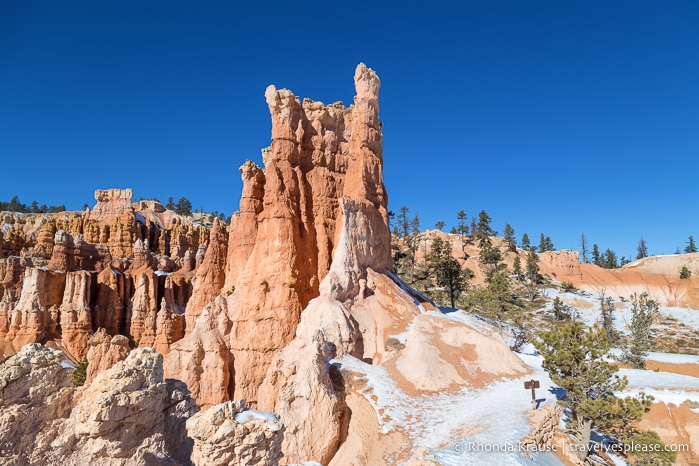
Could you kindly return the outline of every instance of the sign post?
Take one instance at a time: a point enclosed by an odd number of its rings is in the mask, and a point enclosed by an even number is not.
[[[536,400],[535,389],[540,388],[540,382],[537,380],[532,379],[532,380],[524,382],[524,388],[527,389],[531,389],[532,399],[532,405],[533,409],[536,409]]]

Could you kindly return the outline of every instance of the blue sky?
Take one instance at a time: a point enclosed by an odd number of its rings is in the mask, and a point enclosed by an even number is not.
[[[196,207],[230,213],[238,208],[241,184],[237,168],[248,158],[261,162],[260,149],[270,143],[270,123],[263,92],[268,84],[289,88],[297,95],[327,102],[353,100],[353,69],[362,60],[382,78],[381,118],[384,123],[385,178],[392,211],[406,204],[430,228],[440,219],[453,226],[460,208],[472,215],[485,208],[499,232],[507,221],[537,242],[541,231],[550,236],[557,248],[578,248],[581,232],[603,249],[612,248],[620,255],[634,255],[638,239],[644,237],[652,254],[671,253],[691,235],[699,238],[697,187],[699,125],[699,3],[695,1],[482,1],[373,4],[369,2],[245,2],[120,1],[48,2],[4,0],[0,3],[0,197],[82,208],[96,188],[132,187],[136,197],[188,197]]]

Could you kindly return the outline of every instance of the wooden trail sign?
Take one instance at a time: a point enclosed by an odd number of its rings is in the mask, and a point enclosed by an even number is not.
[[[532,379],[532,380],[524,382],[524,388],[527,389],[531,389],[532,399],[532,404],[535,410],[536,408],[536,400],[535,389],[540,388],[540,382],[537,380]]]

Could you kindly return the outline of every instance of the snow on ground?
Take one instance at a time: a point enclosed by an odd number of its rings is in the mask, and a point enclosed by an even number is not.
[[[668,353],[649,352],[648,355],[647,360],[675,364],[699,364],[699,356],[695,355]],[[620,357],[622,353],[621,349],[613,348],[609,353],[614,357]]]
[[[580,294],[576,293],[566,293],[554,288],[548,288],[542,291],[542,294],[552,300],[557,297],[566,302],[577,300],[587,303],[591,307],[584,309],[580,307],[576,307],[583,321],[588,325],[592,325],[596,323],[601,323],[601,313],[600,304],[601,294],[585,292]],[[662,316],[670,316],[678,320],[682,323],[699,330],[699,310],[675,307],[659,307],[658,311],[661,316],[659,320],[662,320]],[[632,306],[630,302],[625,302],[614,299],[615,306],[622,306],[616,308],[613,314],[616,330],[626,333],[627,325],[631,322],[632,316],[631,310]],[[653,324],[654,328],[666,327],[665,325],[659,324]],[[552,302],[548,302],[545,308],[552,309]]]
[[[502,380],[481,389],[463,388],[459,393],[453,394],[442,393],[412,397],[405,394],[382,366],[368,364],[349,355],[331,362],[351,371],[366,375],[367,386],[361,390],[377,411],[382,434],[397,430],[407,433],[414,451],[421,447],[431,448],[439,462],[445,466],[480,465],[492,462],[501,465],[539,464],[558,465],[563,464],[553,453],[537,454],[535,462],[522,456],[518,449],[519,440],[531,431],[528,412],[531,408],[531,391],[524,388],[524,382],[533,378],[540,381],[541,388],[536,391],[540,408],[556,402],[551,380],[541,367],[541,359],[537,356],[521,354],[521,358],[531,367],[533,374],[518,378]],[[441,317],[463,322],[477,329],[490,327],[463,312],[456,311]],[[468,428],[476,432],[469,436]]]
[[[683,375],[665,372],[657,372],[650,370],[620,369],[617,374],[620,376],[626,376],[629,383],[622,395],[636,395],[642,391],[655,398],[654,402],[672,403],[678,406],[687,400],[699,402],[699,378]]]
[[[531,392],[523,387],[524,382],[533,378],[541,383],[536,393],[540,409],[557,401],[556,395],[563,393],[552,382],[542,367],[542,358],[535,353],[529,343],[526,354],[517,354],[532,369],[532,374],[523,377],[502,380],[481,389],[464,388],[457,394],[442,393],[412,397],[405,394],[382,366],[368,364],[349,355],[331,362],[351,371],[365,375],[368,384],[361,391],[377,411],[382,434],[397,430],[406,433],[414,451],[422,447],[429,448],[443,466],[495,464],[502,465],[562,465],[561,460],[551,452],[537,454],[531,459],[522,456],[517,447],[519,440],[531,431],[528,412],[531,408]],[[699,378],[649,370],[622,369],[617,373],[628,378],[629,384],[623,395],[636,395],[641,391],[653,396],[656,402],[680,404],[686,400],[699,401]],[[493,327],[462,311],[454,311],[446,314],[429,313],[460,322],[482,331]],[[652,353],[651,359],[676,363],[698,363],[699,356]]]
[[[423,314],[427,311],[422,304],[416,297],[416,295],[422,298],[427,302],[430,301],[421,294],[415,290],[409,287],[398,276],[387,270],[386,273],[408,296],[412,297],[414,303]]]

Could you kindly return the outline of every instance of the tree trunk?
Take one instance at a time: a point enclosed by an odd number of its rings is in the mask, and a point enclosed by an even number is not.
[[[578,450],[577,455],[581,462],[584,462],[589,452],[589,448],[591,436],[592,420],[587,418],[582,418],[582,422],[579,421],[580,428],[579,429],[580,440],[578,446]]]

